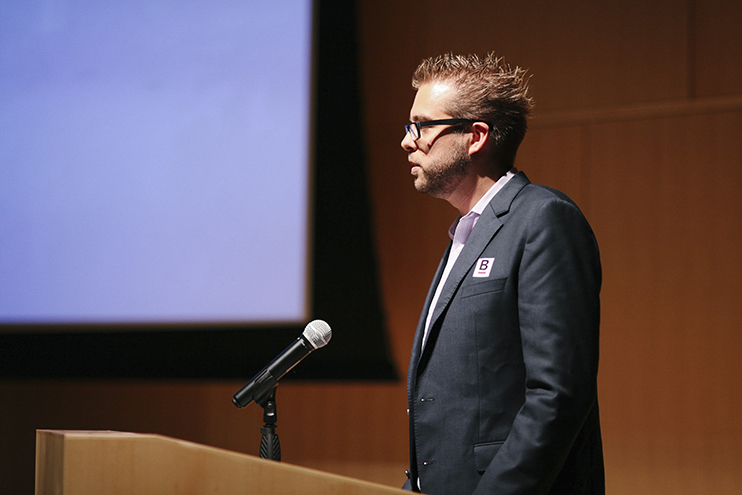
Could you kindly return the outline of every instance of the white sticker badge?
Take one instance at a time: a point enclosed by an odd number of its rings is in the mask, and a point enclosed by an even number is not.
[[[485,278],[489,277],[495,258],[494,257],[490,258],[480,258],[477,262],[473,275],[474,278]]]

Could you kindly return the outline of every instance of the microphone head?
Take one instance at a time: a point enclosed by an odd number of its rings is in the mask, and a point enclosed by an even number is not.
[[[314,320],[307,324],[302,335],[315,349],[325,346],[330,340],[332,336],[332,331],[328,323],[322,320]]]

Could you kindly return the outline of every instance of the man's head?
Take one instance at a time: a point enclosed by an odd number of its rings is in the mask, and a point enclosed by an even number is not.
[[[462,55],[447,54],[426,59],[419,65],[413,76],[412,82],[413,88],[419,91],[424,86],[444,84],[451,89],[450,94],[441,103],[441,109],[448,117],[475,120],[488,123],[493,156],[498,168],[507,170],[513,166],[517,150],[525,135],[527,127],[527,119],[532,106],[532,101],[528,93],[526,71],[518,67],[512,68],[501,59],[492,54],[482,58],[475,55]]]

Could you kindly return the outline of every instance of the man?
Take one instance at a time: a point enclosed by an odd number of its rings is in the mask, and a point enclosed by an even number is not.
[[[485,57],[446,55],[422,61],[412,80],[417,91],[402,146],[407,151],[416,190],[447,201],[460,213],[449,232],[452,240],[433,279],[417,329],[408,376],[411,466],[407,488],[431,494],[604,494],[603,460],[597,401],[599,303],[601,272],[597,242],[584,216],[566,195],[550,188],[532,184],[524,174],[514,169],[515,154],[524,136],[531,105],[525,72],[491,55]]]

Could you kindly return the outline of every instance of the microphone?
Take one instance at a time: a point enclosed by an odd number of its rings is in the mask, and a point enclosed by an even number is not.
[[[278,380],[283,376],[315,349],[325,346],[331,340],[332,332],[330,326],[323,320],[315,320],[306,325],[305,329],[301,336],[289,346],[270,363],[257,374],[234,395],[232,401],[239,408],[243,408],[253,401],[261,405],[269,398],[273,390],[278,384]]]

